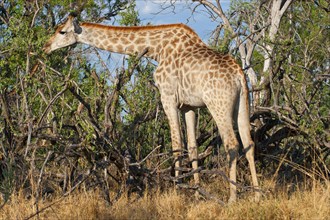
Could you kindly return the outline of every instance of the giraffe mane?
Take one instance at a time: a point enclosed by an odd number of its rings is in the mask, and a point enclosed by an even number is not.
[[[98,28],[106,30],[117,30],[130,32],[131,31],[146,31],[151,30],[149,31],[156,30],[168,29],[175,28],[180,28],[184,29],[190,34],[195,36],[199,38],[199,37],[195,31],[188,26],[184,24],[180,23],[174,24],[166,24],[158,25],[142,26],[122,27],[114,26],[102,25],[104,24],[90,23],[85,22],[80,25],[83,27]]]

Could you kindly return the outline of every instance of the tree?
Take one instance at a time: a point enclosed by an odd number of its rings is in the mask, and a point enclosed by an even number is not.
[[[138,20],[133,1],[98,1],[91,1],[72,3],[68,1],[32,1],[6,1],[0,4],[1,29],[0,42],[1,59],[0,64],[1,75],[0,92],[1,104],[0,116],[0,146],[0,191],[7,200],[13,191],[27,189],[36,201],[37,209],[39,200],[42,195],[58,191],[66,195],[84,183],[87,188],[93,186],[92,182],[97,182],[96,186],[103,190],[105,198],[110,202],[110,185],[115,185],[114,190],[121,194],[131,169],[125,157],[125,151],[133,149],[136,139],[130,137],[135,135],[142,123],[153,119],[156,114],[152,111],[149,117],[141,116],[141,112],[149,107],[144,105],[157,106],[157,102],[141,103],[141,109],[135,110],[136,98],[128,92],[144,81],[149,82],[152,66],[147,62],[139,66],[139,72],[145,75],[140,82],[133,84],[131,80],[140,57],[124,59],[122,67],[117,68],[117,74],[109,70],[103,62],[100,51],[85,47],[69,48],[55,52],[52,56],[45,56],[42,51],[43,44],[55,25],[65,18],[73,7],[84,20],[107,21],[115,16],[128,25]],[[156,96],[146,91],[143,95],[150,96],[149,101]],[[146,149],[136,154],[143,159]],[[100,58],[98,63],[89,59],[94,56]],[[123,109],[128,109],[134,107],[124,114]]]
[[[22,189],[35,199],[36,209],[41,196],[56,192],[66,195],[83,185],[88,189],[100,188],[108,202],[114,202],[124,190],[141,192],[151,184],[160,185],[156,177],[157,171],[165,173],[169,176],[171,160],[167,153],[170,142],[168,124],[160,104],[158,94],[152,80],[154,65],[150,60],[141,58],[143,53],[128,57],[115,58],[112,54],[84,46],[78,46],[56,51],[50,56],[45,56],[41,49],[46,39],[69,13],[76,12],[80,20],[107,23],[116,22],[122,25],[140,25],[139,15],[134,8],[134,1],[80,1],[76,2],[51,0],[37,1],[4,1],[0,4],[0,192],[6,200],[16,190]],[[329,26],[328,5],[326,1],[281,1],[277,0],[255,1],[234,1],[227,13],[223,12],[220,1],[194,0],[220,18],[217,39],[211,44],[215,49],[230,53],[240,60],[252,86],[251,91],[261,93],[263,99],[255,99],[251,118],[260,171],[267,176],[280,173],[279,180],[298,179],[304,175],[325,179],[329,173],[330,160],[329,103]],[[209,157],[212,147],[221,143],[211,119],[205,110],[200,110],[198,116],[199,135],[198,140],[201,149],[206,149],[199,158],[203,165],[210,167],[220,167],[221,163]],[[109,190],[118,194],[115,198],[110,198]]]
[[[221,1],[192,0],[192,14],[200,8],[205,8],[212,19],[217,19],[219,23],[210,42],[211,46],[222,53],[230,53],[240,61],[249,81],[251,88],[252,107],[251,116],[254,139],[257,145],[257,157],[261,163],[261,172],[270,173],[278,169],[285,174],[281,178],[306,175],[309,171],[316,169],[313,164],[317,167],[317,176],[323,178],[327,176],[329,172],[329,117],[328,103],[329,99],[328,91],[329,83],[329,60],[328,40],[328,29],[326,25],[329,21],[328,10],[329,4],[325,1],[292,1],[282,0],[248,1],[239,0],[231,2],[230,10],[223,12]],[[283,160],[294,161],[288,166],[283,166],[275,160],[281,160],[285,156]],[[294,167],[298,164],[305,168],[291,176]],[[169,6],[175,6],[175,1],[170,1]],[[319,45],[325,45],[321,49]]]
[[[301,164],[307,169],[311,168],[313,158],[317,157],[318,166],[323,167],[319,173],[329,173],[329,117],[328,103],[329,99],[329,85],[328,74],[329,70],[328,51],[329,38],[324,37],[329,35],[329,29],[325,26],[329,21],[325,1],[317,1],[313,2],[276,0],[260,1],[233,1],[229,12],[224,14],[220,1],[197,0],[193,1],[206,8],[218,18],[220,22],[216,42],[228,41],[228,32],[231,33],[231,42],[226,45],[236,45],[228,50],[231,53],[239,58],[252,86],[253,96],[253,111],[252,119],[255,123],[254,134],[259,151],[265,158],[259,157],[266,166],[269,154],[274,158],[279,158],[284,154],[288,154],[288,160]],[[321,48],[322,43],[327,46]]]

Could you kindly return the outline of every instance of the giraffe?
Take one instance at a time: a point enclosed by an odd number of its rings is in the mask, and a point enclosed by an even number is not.
[[[236,167],[239,143],[234,133],[233,122],[237,123],[240,137],[244,148],[249,165],[252,178],[252,183],[255,190],[255,199],[259,201],[260,195],[254,159],[254,143],[251,138],[250,131],[248,93],[245,76],[242,70],[232,57],[228,55],[222,55],[209,48],[192,29],[183,24],[174,24],[137,27],[126,27],[108,26],[92,23],[79,23],[74,16],[69,15],[65,23],[59,26],[54,34],[46,43],[43,49],[46,53],[77,43],[82,43],[105,50],[117,53],[135,55],[140,52],[146,50],[145,56],[158,61],[158,66],[154,74],[154,81],[159,90],[164,111],[168,119],[170,127],[173,154],[175,159],[175,176],[179,177],[182,160],[182,139],[180,129],[179,112],[181,112],[186,123],[188,144],[188,154],[194,170],[198,169],[198,157],[195,127],[195,114],[194,109],[201,107],[207,107],[215,121],[227,154],[229,164],[230,192],[229,202],[236,201],[237,193],[236,184]],[[201,182],[197,171],[194,175],[194,181],[197,186]]]

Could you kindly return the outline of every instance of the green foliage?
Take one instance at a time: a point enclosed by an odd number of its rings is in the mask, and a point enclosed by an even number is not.
[[[268,37],[269,29],[267,25],[271,18],[270,13],[273,1],[254,1],[236,0],[231,2],[230,9],[226,13],[232,27],[241,40],[243,45],[251,42],[255,43],[251,60],[251,66],[258,76],[257,91],[254,96],[263,100],[254,104],[258,105],[252,117],[256,126],[254,135],[258,150],[264,155],[281,156],[288,155],[289,160],[306,167],[314,166],[311,162],[316,157],[320,159],[315,163],[321,173],[329,174],[330,165],[329,160],[330,156],[329,145],[330,104],[329,78],[327,72],[329,72],[329,63],[330,31],[328,26],[330,19],[326,7],[326,1],[294,1],[283,16],[275,40],[271,42]],[[229,51],[235,56],[243,55],[236,48],[235,38],[229,37],[229,44],[226,31],[223,27],[220,34],[218,42],[223,42],[216,47],[223,51],[223,45],[228,45]],[[267,45],[273,48],[270,67],[265,73],[264,70]],[[264,164],[263,168],[280,165],[272,160],[270,161],[267,156],[258,158]],[[285,175],[302,175],[292,170],[288,166],[279,169]]]
[[[129,4],[125,11],[121,11],[119,14],[121,18],[120,17],[119,23],[120,25],[127,26],[136,26],[140,24],[139,14],[138,13],[135,8],[136,6],[135,2],[131,2],[133,3]]]
[[[15,187],[15,183],[16,179],[15,178],[14,167],[12,161],[6,161],[6,167],[3,167],[2,176],[2,180],[0,183],[0,192],[2,193],[3,197],[3,199],[5,202],[9,200],[10,197],[13,192],[13,190]]]

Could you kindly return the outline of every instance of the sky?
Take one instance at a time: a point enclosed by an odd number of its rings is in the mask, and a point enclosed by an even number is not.
[[[197,4],[189,0],[136,0],[136,7],[143,25],[149,23],[157,25],[158,24],[183,23],[186,24],[196,31],[199,36],[206,42],[210,37],[212,32],[216,27],[219,23],[219,20],[214,21],[207,12],[207,10],[202,6],[197,7],[194,13],[192,15],[192,11]],[[221,5],[224,11],[228,9],[230,4],[230,0],[220,0]],[[170,1],[174,2],[174,7],[170,5]],[[162,8],[166,8],[163,11]]]

